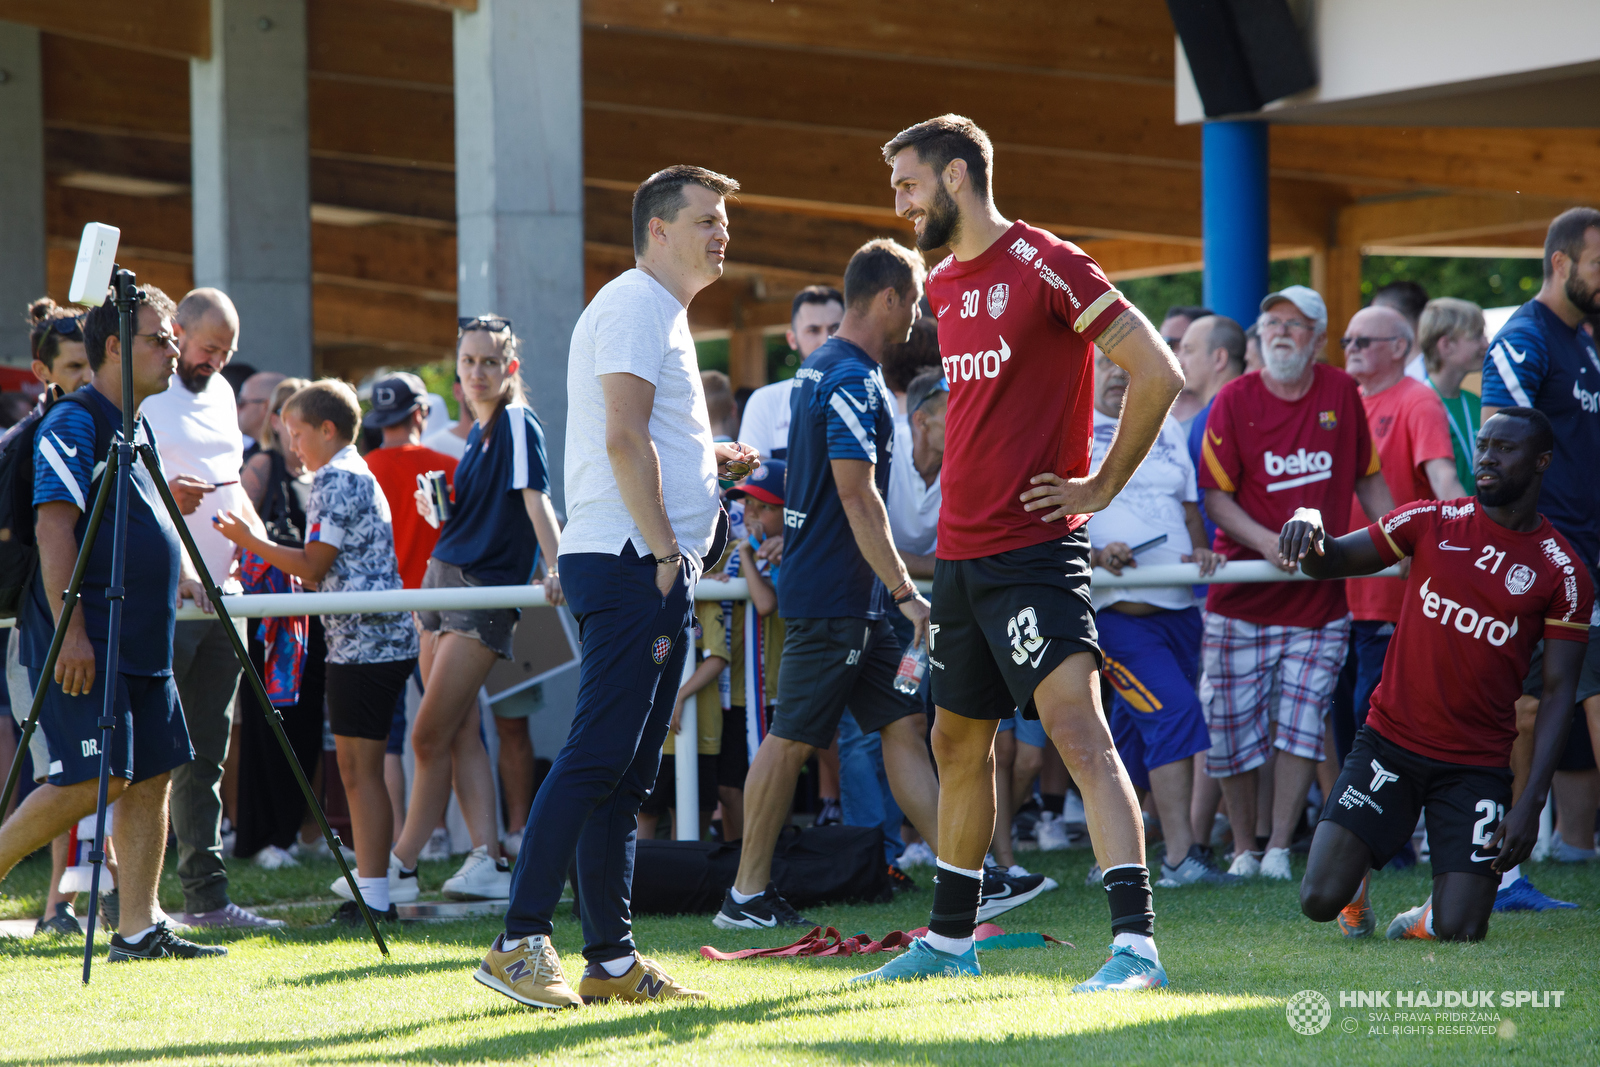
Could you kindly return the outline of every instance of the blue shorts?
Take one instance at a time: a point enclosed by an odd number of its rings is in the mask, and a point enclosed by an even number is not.
[[[1211,748],[1210,737],[1197,693],[1202,625],[1199,609],[1191,608],[1145,616],[1134,616],[1107,609],[1097,615],[1106,673],[1116,693],[1109,718],[1115,745],[1135,787],[1149,790],[1149,769],[1185,759]]]
[[[998,731],[1008,731],[1015,730],[1015,742],[1041,748],[1046,746],[1048,739],[1042,723],[1037,719],[1026,719],[1019,711],[1010,718],[1000,720]]]
[[[110,774],[137,782],[152,778],[190,761],[194,754],[173,676],[145,676],[118,673],[110,758]],[[101,733],[98,723],[104,702],[106,671],[96,670],[93,689],[87,694],[69,698],[54,681],[47,688],[39,720],[50,754],[47,782],[58,787],[99,778]],[[38,691],[39,670],[28,667],[29,684]]]

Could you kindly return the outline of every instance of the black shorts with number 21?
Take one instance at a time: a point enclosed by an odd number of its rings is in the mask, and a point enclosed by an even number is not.
[[[1381,868],[1412,838],[1420,810],[1426,809],[1426,824],[1433,874],[1470,873],[1498,879],[1490,864],[1500,849],[1486,849],[1511,802],[1512,774],[1511,769],[1446,763],[1406,749],[1364,725],[1359,731],[1321,816],[1350,831],[1362,840],[1373,855],[1372,867]]]
[[[1069,654],[1088,651],[1102,664],[1090,589],[1090,544],[1083,528],[1041,544],[969,560],[937,560],[933,582],[929,658],[935,705],[973,719],[1004,719],[1020,708],[1028,719],[1039,717],[1032,698],[1036,688]]]

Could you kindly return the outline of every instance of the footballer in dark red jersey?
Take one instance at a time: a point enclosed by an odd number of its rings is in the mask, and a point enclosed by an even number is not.
[[[948,114],[908,128],[884,146],[898,214],[912,221],[921,250],[948,247],[951,254],[930,273],[927,284],[949,388],[943,487],[928,649],[936,716],[932,742],[941,775],[937,875],[929,934],[866,980],[894,980],[979,971],[971,940],[978,908],[983,859],[994,830],[993,744],[998,723],[1018,709],[1042,722],[1080,787],[1112,917],[1112,956],[1078,991],[1148,988],[1167,984],[1153,940],[1153,915],[1142,827],[1135,796],[1098,704],[1100,656],[1090,595],[1089,542],[1080,526],[1120,492],[1150,448],[1183,381],[1175,359],[1147,320],[1121,296],[1088,254],[1049,232],[1001,217],[991,196],[992,150],[988,136],[968,118]],[[1098,347],[1130,376],[1117,435],[1100,469],[1091,474],[1093,348]]]
[[[1482,424],[1474,451],[1476,498],[1416,501],[1395,509],[1373,525],[1327,541],[1319,512],[1303,508],[1282,528],[1280,551],[1315,579],[1368,575],[1408,557],[1411,561],[1401,614],[1370,709],[1317,825],[1301,890],[1303,913],[1318,922],[1336,919],[1345,936],[1365,936],[1374,930],[1368,871],[1382,866],[1410,839],[1419,814],[1425,808],[1434,879],[1430,900],[1396,915],[1388,937],[1477,941],[1485,936],[1501,874],[1528,857],[1537,839],[1539,814],[1566,736],[1586,645],[1595,592],[1586,568],[1570,544],[1537,509],[1543,474],[1552,459],[1553,435],[1547,416],[1529,408],[1506,408]],[[1510,755],[1517,733],[1514,707],[1537,642],[1544,639],[1544,699],[1538,714],[1532,770],[1520,798],[1513,805]]]

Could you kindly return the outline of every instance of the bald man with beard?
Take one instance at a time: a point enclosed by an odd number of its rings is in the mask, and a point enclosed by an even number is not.
[[[228,295],[212,287],[192,290],[178,305],[175,322],[180,357],[167,390],[146,400],[141,410],[156,432],[156,442],[169,483],[207,570],[225,592],[238,592],[238,584],[229,580],[235,548],[213,528],[209,518],[220,509],[254,515],[240,484],[244,448],[234,391],[220,372],[237,352],[240,333],[239,315]],[[179,843],[178,873],[185,900],[179,921],[191,926],[262,928],[283,926],[230,902],[223,854],[221,781],[231,736],[233,707],[241,670],[223,621],[214,618],[176,623],[172,667],[196,756],[172,773],[171,819]]]

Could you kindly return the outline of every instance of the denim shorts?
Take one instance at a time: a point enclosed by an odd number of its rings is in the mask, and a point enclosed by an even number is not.
[[[416,612],[419,622],[425,631],[437,633],[454,633],[475,639],[505,660],[513,659],[512,638],[521,610],[512,608]],[[422,589],[475,587],[484,584],[472,578],[456,565],[430,557],[422,583]]]

